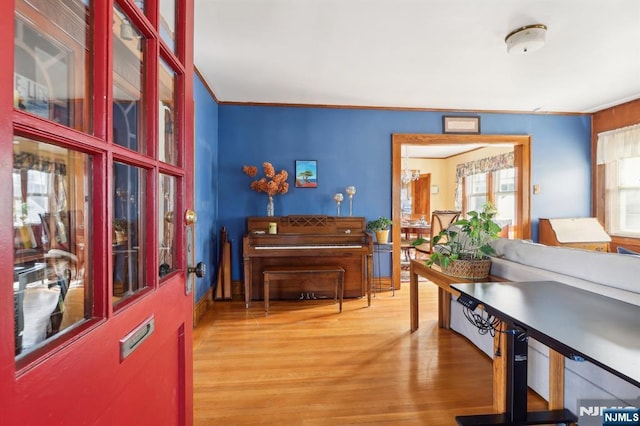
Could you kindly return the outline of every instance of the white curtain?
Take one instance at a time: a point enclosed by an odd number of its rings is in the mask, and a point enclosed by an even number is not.
[[[639,124],[598,134],[597,149],[597,164],[599,165],[612,163],[620,159],[634,157],[640,157],[640,124]]]
[[[608,233],[617,233],[619,229],[618,204],[618,161],[627,158],[640,157],[640,124],[638,124],[598,134],[597,148],[597,156],[596,161],[598,165],[605,165],[605,228]]]

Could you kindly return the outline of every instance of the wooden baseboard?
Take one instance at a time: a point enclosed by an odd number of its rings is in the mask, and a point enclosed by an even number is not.
[[[243,281],[235,280],[237,281],[232,281],[231,285],[232,299],[233,300],[244,300],[244,283]]]
[[[195,303],[193,314],[193,327],[195,327],[198,323],[202,317],[213,305],[213,288],[211,287],[200,300]]]
[[[213,287],[211,287],[200,300],[195,303],[193,314],[193,326],[195,327],[206,312],[210,309],[214,308],[216,302],[213,297]],[[232,300],[244,300],[244,289],[242,281],[232,281],[231,287],[232,289]],[[225,301],[217,301],[221,303]]]

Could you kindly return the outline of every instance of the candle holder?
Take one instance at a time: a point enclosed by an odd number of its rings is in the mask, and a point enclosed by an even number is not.
[[[341,202],[342,202],[344,198],[342,193],[336,193],[333,198],[336,202],[337,208],[337,216],[340,216],[340,210]]]
[[[348,186],[345,191],[348,194],[349,198],[349,216],[353,216],[353,196],[356,192],[356,190],[355,186]]]

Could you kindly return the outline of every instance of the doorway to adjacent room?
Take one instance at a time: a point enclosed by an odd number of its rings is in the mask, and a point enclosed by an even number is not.
[[[502,146],[512,147],[513,165],[514,172],[513,181],[514,192],[513,213],[513,224],[510,228],[510,237],[515,238],[530,238],[530,146],[531,138],[527,135],[460,135],[438,134],[393,134],[392,139],[392,217],[394,224],[398,225],[402,223],[403,216],[408,214],[413,220],[413,204],[417,202],[415,198],[415,183],[418,179],[408,184],[402,178],[404,169],[408,167],[412,169],[416,168],[415,163],[409,165],[403,156],[407,147],[461,147],[479,149],[484,147],[495,148]],[[439,209],[449,209],[454,207],[454,198],[458,198],[458,210],[473,210],[472,206],[462,202],[460,193],[454,196],[455,184],[448,185],[437,185],[433,179],[434,174],[430,173],[430,181],[428,188],[430,200],[429,212],[424,219],[430,220],[430,212]],[[393,259],[394,268],[393,273],[395,282],[400,282],[400,275],[401,251],[400,247],[401,235],[401,226],[394,226],[392,230],[392,240],[394,244]],[[418,175],[423,175],[432,170],[420,169]],[[443,197],[443,191],[451,191],[450,196]],[[455,177],[451,180],[456,181],[454,170],[447,174]],[[407,203],[407,195],[413,195],[411,202]],[[441,196],[431,197],[436,190]],[[461,192],[461,188],[457,188],[457,192]],[[410,185],[412,190],[407,190]]]

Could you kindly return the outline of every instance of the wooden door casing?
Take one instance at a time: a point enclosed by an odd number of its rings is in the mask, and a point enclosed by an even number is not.
[[[503,144],[512,144],[514,148],[515,165],[517,169],[516,178],[516,200],[515,215],[518,219],[512,238],[527,239],[531,237],[530,208],[531,141],[531,135],[491,135],[487,134],[475,135],[440,134],[393,134],[391,139],[392,149],[392,221],[397,225],[401,223],[401,204],[400,197],[402,184],[401,179],[401,146],[406,145],[435,145],[470,144],[479,143],[488,145]],[[394,245],[393,260],[394,264],[400,265],[400,254],[401,226],[394,226],[392,229]],[[400,268],[396,268],[394,275],[396,282],[400,281]]]

